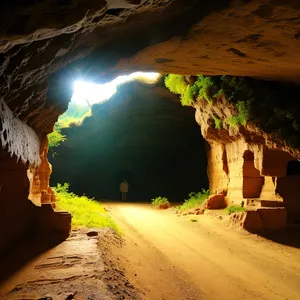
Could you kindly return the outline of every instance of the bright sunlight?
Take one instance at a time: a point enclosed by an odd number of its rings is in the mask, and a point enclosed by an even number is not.
[[[139,80],[145,82],[149,84],[153,84],[157,82],[160,77],[159,73],[150,72],[144,73],[146,72],[136,72],[129,75],[120,76],[108,83],[102,84],[96,84],[91,82],[79,81],[74,82],[74,92],[71,101],[84,106],[88,105],[92,105],[96,103],[104,102],[109,99],[112,95],[116,93],[118,85],[131,81],[135,80]]]

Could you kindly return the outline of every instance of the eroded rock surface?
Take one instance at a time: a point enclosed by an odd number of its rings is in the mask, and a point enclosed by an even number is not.
[[[2,300],[19,299],[55,299],[59,300],[74,299],[101,299],[105,300],[116,299],[140,299],[137,295],[135,290],[117,264],[104,252],[108,244],[121,244],[121,239],[114,234],[107,230],[98,230],[99,237],[88,237],[84,231],[79,231],[73,232],[72,236],[66,241],[35,258],[18,274],[14,276],[0,286],[0,295]],[[37,243],[44,243],[38,240],[32,243],[32,247]],[[99,243],[99,239],[101,239],[101,249],[98,247]]]
[[[230,117],[234,112],[232,108],[224,106],[222,102],[217,102],[212,105],[207,105],[206,100],[198,102],[195,106],[196,110],[196,119],[200,126],[204,137],[208,142],[207,148],[208,160],[208,173],[210,185],[210,190],[213,194],[217,194],[224,190],[226,194],[225,199],[228,205],[232,204],[245,206],[249,210],[264,208],[269,207],[273,209],[262,209],[255,217],[253,212],[248,218],[243,221],[252,223],[256,219],[263,214],[278,215],[278,222],[276,226],[276,217],[270,217],[274,222],[274,230],[280,224],[285,227],[286,216],[283,216],[282,208],[286,207],[289,222],[299,222],[300,214],[300,202],[295,200],[300,196],[299,192],[295,187],[299,185],[299,166],[297,160],[299,157],[299,151],[287,146],[282,140],[274,140],[271,135],[265,133],[249,121],[246,126],[216,129],[214,124],[211,119],[211,110],[213,109],[214,113],[225,114]],[[261,226],[269,229],[271,225]],[[275,212],[277,207],[279,212]]]

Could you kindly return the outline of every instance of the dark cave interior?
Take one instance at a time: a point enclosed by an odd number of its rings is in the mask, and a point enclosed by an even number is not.
[[[58,155],[49,155],[49,159],[53,167],[53,172],[51,176],[52,187],[58,183],[69,182],[72,191],[78,194],[85,194],[98,200],[120,200],[119,183],[126,178],[129,184],[128,201],[149,202],[155,196],[167,196],[171,202],[183,201],[190,192],[199,191],[203,188],[208,188],[207,169],[207,161],[205,149],[205,142],[201,135],[200,129],[194,118],[194,109],[182,107],[177,97],[169,92],[162,84],[153,86],[141,83],[136,81],[120,86],[116,94],[106,103],[92,105],[92,116],[85,118],[81,126],[72,126],[63,130],[67,137],[67,141],[61,144],[57,150]]]

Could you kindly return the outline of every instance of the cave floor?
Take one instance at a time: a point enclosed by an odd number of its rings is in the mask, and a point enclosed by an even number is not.
[[[220,218],[216,214],[212,213],[196,216],[179,216],[175,214],[175,208],[164,210],[156,210],[145,204],[112,204],[105,205],[123,230],[125,241],[123,247],[116,247],[112,245],[111,253],[118,257],[130,282],[141,291],[144,299],[163,300],[193,300],[208,299],[223,300],[262,299],[275,300],[279,299],[300,300],[300,233],[299,228],[292,228],[285,233],[266,237],[251,234],[241,229],[228,227],[228,218],[224,216]]]
[[[30,260],[12,276],[0,285],[0,300],[61,300],[80,299],[90,300],[131,299],[137,299],[134,289],[125,278],[123,272],[119,270],[117,266],[103,256],[105,245],[100,251],[98,243],[102,238],[111,242],[120,243],[121,239],[114,233],[107,229],[93,231],[84,229],[80,229],[72,232],[71,236],[65,241],[43,252]],[[34,248],[41,245],[45,241],[36,239],[34,242],[19,247],[18,255],[22,257],[22,250],[26,248],[26,251],[34,251]],[[87,236],[88,232],[97,233],[97,236]]]
[[[108,203],[104,205],[123,231],[122,239],[109,229],[95,230],[95,236],[86,235],[92,230],[82,229],[72,232],[70,238],[58,245],[49,247],[39,254],[38,248],[42,245],[38,240],[19,247],[9,257],[5,257],[6,265],[1,262],[1,271],[14,262],[13,258],[22,258],[23,254],[36,250],[36,255],[30,259],[9,278],[0,285],[0,299],[7,300],[52,300],[86,299],[91,300],[125,299],[132,300],[140,299],[153,300],[190,300],[213,299],[220,300],[263,299],[274,300],[281,299],[300,300],[300,250],[299,229],[288,234],[272,236],[267,238],[251,234],[240,229],[228,227],[228,221],[225,216],[220,218],[213,214],[194,216],[177,216],[174,208],[166,210],[156,210],[145,204],[115,203]]]

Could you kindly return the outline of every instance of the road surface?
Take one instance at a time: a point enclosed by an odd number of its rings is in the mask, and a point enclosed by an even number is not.
[[[229,228],[226,222],[207,215],[195,216],[177,216],[172,209],[164,211],[156,210],[145,204],[120,204],[116,203],[106,205],[115,219],[123,229],[125,241],[124,246],[118,249],[113,249],[125,270],[126,275],[134,286],[138,288],[143,298],[149,300],[203,300],[215,299],[222,300],[264,299],[273,300],[281,299],[300,300],[300,244],[289,246],[272,241],[246,232],[242,230]],[[198,219],[192,223],[191,219]]]

